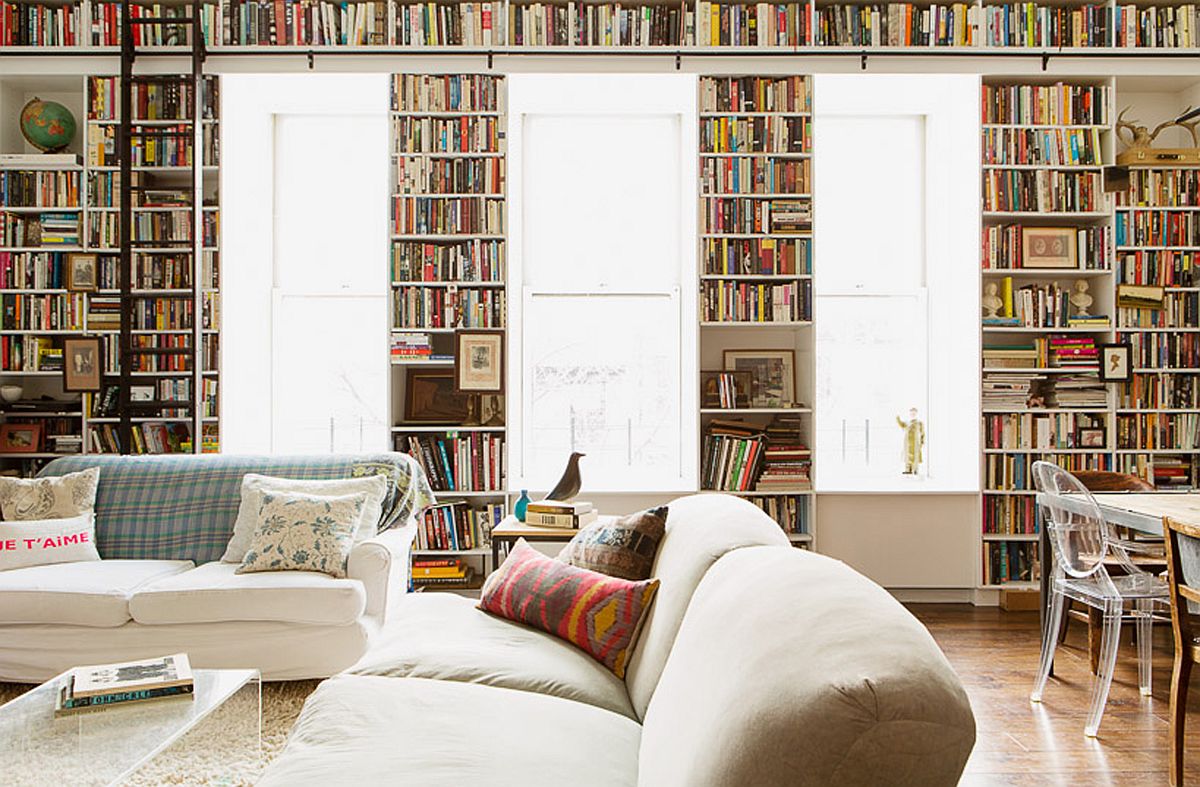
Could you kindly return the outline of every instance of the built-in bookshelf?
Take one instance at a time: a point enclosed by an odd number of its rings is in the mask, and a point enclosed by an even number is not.
[[[201,290],[204,369],[198,386],[187,356],[151,352],[134,357],[134,398],[152,403],[138,408],[129,447],[118,440],[119,333],[122,307],[119,270],[119,197],[121,189],[116,131],[119,123],[116,77],[0,77],[0,110],[14,114],[34,95],[66,105],[80,122],[75,139],[65,153],[40,155],[7,127],[0,134],[0,152],[12,154],[0,167],[0,195],[5,241],[0,253],[0,385],[20,387],[18,402],[0,404],[5,424],[39,424],[33,450],[0,451],[3,470],[29,473],[57,455],[100,452],[156,453],[218,450],[219,217],[216,78],[210,78],[205,112],[197,121],[185,78],[165,78],[156,84],[135,86],[136,113],[133,188],[135,253],[132,262],[132,298],[129,303],[135,343],[148,348],[190,346],[196,314],[192,284],[198,277]],[[101,389],[93,393],[66,392],[62,368],[64,340],[90,336],[100,339]],[[202,240],[192,229],[191,157],[196,149],[204,149]],[[74,279],[67,269],[78,260],[94,271],[94,281]],[[202,421],[200,445],[195,440],[194,404]]]
[[[812,493],[813,387],[812,272],[812,80],[804,75],[744,75],[736,76],[702,76],[699,81],[699,301],[701,378],[700,383],[700,490],[724,491],[744,497],[771,515],[798,546],[814,545],[815,501]],[[775,378],[746,370],[753,364],[783,364]]]
[[[436,589],[475,589],[490,566],[490,531],[507,513],[507,438],[503,394],[463,394],[455,392],[457,332],[465,328],[498,331],[507,339],[505,81],[501,75],[463,74],[398,74],[393,76],[391,114],[390,278],[392,303],[390,356],[393,446],[415,457],[427,474],[439,503],[422,517],[414,557],[414,583]],[[424,576],[426,567],[442,574],[458,560],[469,569],[467,577]]]

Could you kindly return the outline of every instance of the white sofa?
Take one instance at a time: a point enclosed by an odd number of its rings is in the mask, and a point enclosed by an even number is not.
[[[384,634],[355,667],[322,683],[309,698],[283,752],[259,784],[265,787],[332,784],[529,785],[700,787],[891,784],[935,787],[956,784],[975,741],[974,715],[959,680],[925,628],[884,590],[840,562],[792,548],[775,524],[754,506],[735,497],[708,494],[673,501],[653,574],[662,581],[622,681],[584,652],[548,634],[483,613],[470,600],[431,593],[406,597]]]
[[[67,472],[99,464],[101,473],[96,506],[99,561],[46,565],[0,572],[0,681],[39,682],[77,665],[127,660],[184,651],[194,666],[202,668],[254,667],[269,681],[327,677],[357,662],[397,608],[399,599],[407,593],[411,545],[417,528],[411,516],[424,500],[425,479],[404,455],[309,460],[237,457],[192,457],[175,459],[123,457],[74,458],[50,471]],[[238,565],[218,561],[236,516],[241,474],[252,472],[291,477],[337,477],[349,466],[384,467],[389,464],[410,475],[418,491],[397,489],[389,509],[403,523],[353,547],[345,580],[314,572],[234,573]],[[130,510],[156,506],[165,507],[158,521],[151,515],[134,539],[121,530]],[[122,560],[120,553],[135,549],[155,556]],[[174,521],[178,528],[155,531],[155,522]],[[128,479],[149,474],[154,482],[134,485]],[[180,494],[161,494],[175,483]],[[189,492],[202,487],[202,501]]]

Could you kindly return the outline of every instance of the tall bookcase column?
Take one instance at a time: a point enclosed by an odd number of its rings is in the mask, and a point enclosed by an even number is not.
[[[699,287],[701,384],[701,489],[741,495],[771,514],[797,545],[813,546],[815,515],[811,481],[813,424],[814,356],[812,321],[812,80],[808,75],[701,76],[699,83],[700,203]]]
[[[439,503],[424,516],[414,553],[415,582],[436,589],[474,589],[490,567],[489,532],[507,513],[507,435],[503,391],[495,394],[455,394],[456,357],[461,330],[488,330],[507,344],[506,82],[502,75],[461,73],[457,74],[398,74],[393,76],[391,121],[390,276],[392,295],[390,372],[393,448],[413,455],[426,471]]]
[[[1114,468],[1113,395],[1099,377],[1099,346],[1111,340],[1114,303],[1112,209],[1103,184],[1103,167],[1113,162],[1112,85],[1108,79],[1062,82],[989,78],[983,84],[982,151],[983,236],[982,241],[982,467],[981,589],[1035,589],[1043,556],[1038,555],[1039,524],[1029,466],[1043,458],[1070,470]]]

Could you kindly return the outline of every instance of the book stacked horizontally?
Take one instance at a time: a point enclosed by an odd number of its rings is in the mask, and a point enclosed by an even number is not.
[[[527,509],[525,523],[534,526],[573,529],[578,529],[594,522],[598,517],[598,512],[590,502],[578,501],[563,502],[546,499],[542,501],[529,503]]]
[[[1099,361],[1099,352],[1094,337],[1073,335],[1055,335],[1050,338],[1050,364],[1055,367],[1067,367],[1094,370],[1098,369]]]
[[[982,405],[984,409],[1023,409],[1037,391],[1040,385],[1047,380],[1047,376],[1034,373],[988,373],[983,376],[982,389]]]
[[[470,587],[474,579],[474,568],[458,558],[440,559],[418,558],[413,560],[412,567],[412,575],[414,587],[466,588]]]
[[[131,662],[78,667],[70,673],[60,689],[55,708],[55,715],[61,715],[120,706],[125,706],[163,699],[192,699],[194,691],[194,681],[187,654],[178,654]]]
[[[1059,407],[1068,408],[1104,408],[1107,404],[1107,393],[1105,385],[1096,374],[1065,374],[1057,376],[1054,382],[1053,394],[1054,404]]]
[[[763,468],[755,486],[756,491],[782,490],[786,491],[805,490],[811,487],[810,476],[811,454],[803,439],[803,418],[798,415],[783,415],[775,418],[766,428],[766,442],[763,454]]]

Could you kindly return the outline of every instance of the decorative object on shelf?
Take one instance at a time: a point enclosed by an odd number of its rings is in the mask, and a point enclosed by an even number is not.
[[[477,394],[487,393],[496,394],[503,393],[504,373],[504,330],[458,330],[455,334],[456,347],[454,368],[456,391]]]
[[[1099,378],[1106,382],[1124,382],[1131,380],[1130,353],[1130,345],[1121,343],[1099,345],[1100,359]]]
[[[93,292],[97,290],[97,254],[69,254],[67,258],[66,279],[66,288],[73,292]]]
[[[1118,307],[1149,309],[1162,309],[1164,305],[1165,291],[1162,286],[1129,284],[1119,284],[1117,290],[1117,303]]]
[[[407,376],[407,384],[404,421],[411,422],[457,424],[465,423],[469,419],[471,395],[455,391],[455,374],[449,370],[423,370],[409,369]]]
[[[531,501],[528,495],[528,490],[522,488],[520,496],[514,507],[514,515],[519,522],[524,522],[526,518],[528,505]]]
[[[1159,162],[1174,165],[1200,163],[1200,140],[1196,127],[1200,122],[1200,114],[1195,113],[1190,106],[1177,118],[1160,123],[1152,130],[1135,120],[1127,121],[1123,118],[1132,107],[1126,107],[1119,113],[1116,123],[1116,135],[1127,146],[1117,157],[1116,164],[1123,165]],[[1154,148],[1153,144],[1161,132],[1172,127],[1185,128],[1190,134],[1193,144],[1193,148]]]
[[[1000,318],[998,312],[1003,306],[1003,301],[998,294],[998,285],[994,282],[989,282],[985,287],[984,295],[981,300],[981,304],[984,310],[983,319],[987,320]]]
[[[1074,291],[1069,297],[1069,302],[1075,309],[1075,316],[1080,317],[1087,317],[1091,316],[1088,311],[1094,301],[1093,297],[1088,293],[1089,285],[1087,279],[1078,279],[1073,286]]]
[[[1077,257],[1077,228],[1067,227],[1024,227],[1021,234],[1022,252],[1022,267],[1029,268],[1072,269],[1079,267]]]
[[[795,367],[795,350],[724,350],[724,366],[727,371],[751,372],[753,382],[750,406],[754,408],[775,408],[792,406],[796,402]]]
[[[0,426],[0,451],[7,453],[36,453],[41,449],[42,425],[34,423],[26,424],[17,424],[7,423]]]
[[[155,396],[155,390],[154,386],[144,385],[130,386],[130,402],[144,402],[153,401]]]
[[[545,499],[563,502],[571,501],[581,488],[581,476],[579,466],[579,460],[586,455],[579,452],[573,452],[570,456],[565,470],[562,476]]]
[[[30,145],[45,153],[56,153],[65,149],[74,139],[77,128],[76,120],[70,110],[58,102],[42,100],[35,96],[22,108],[20,116],[20,128],[23,136]]]
[[[923,446],[925,439],[925,430],[923,422],[917,418],[918,412],[915,407],[909,409],[909,421],[904,421],[899,416],[895,417],[898,424],[905,431],[904,446],[904,458],[905,468],[903,472],[906,475],[917,475],[923,460]]]
[[[750,407],[753,384],[753,374],[748,371],[701,371],[701,407],[707,409],[737,409]]]
[[[480,404],[479,408],[480,420],[480,425],[492,427],[502,427],[505,423],[504,399],[502,395],[485,394],[478,397]]]
[[[1087,427],[1079,427],[1076,433],[1076,448],[1091,448],[1104,449],[1106,441],[1105,431],[1103,428]]]
[[[0,399],[7,403],[14,403],[20,401],[24,392],[23,386],[9,384],[0,386]]]
[[[75,337],[65,339],[63,343],[63,390],[70,392],[92,392],[99,391],[101,387],[101,376],[100,339],[93,337]]]

